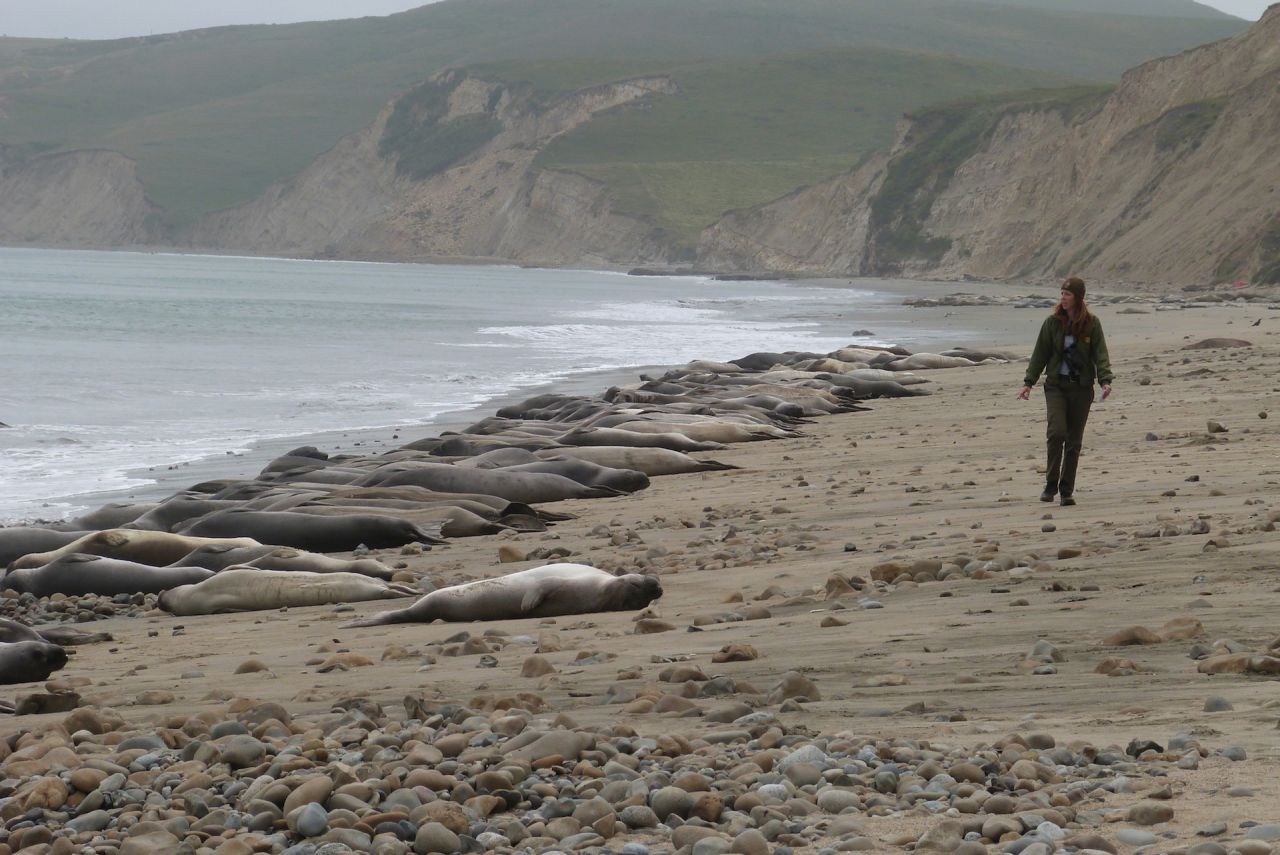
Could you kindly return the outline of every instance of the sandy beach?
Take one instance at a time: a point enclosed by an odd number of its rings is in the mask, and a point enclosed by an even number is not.
[[[538,566],[546,559],[500,563],[498,554],[556,550],[568,560],[614,570],[659,573],[665,594],[647,610],[548,619],[345,629],[344,622],[385,608],[377,603],[181,618],[159,613],[99,620],[80,628],[110,631],[115,642],[80,646],[53,682],[74,688],[98,715],[124,719],[114,735],[87,737],[107,760],[121,739],[278,703],[293,717],[292,734],[311,734],[343,701],[373,702],[395,723],[406,719],[406,697],[430,712],[453,702],[488,715],[503,698],[523,697],[533,726],[678,741],[685,770],[715,769],[726,731],[747,728],[743,750],[784,755],[813,742],[834,757],[842,746],[894,745],[945,768],[960,756],[999,755],[1017,734],[1029,760],[1046,746],[1120,756],[1125,784],[1066,799],[1061,770],[1039,758],[1045,801],[1017,786],[1015,817],[1057,809],[1066,836],[1118,852],[1268,852],[1267,824],[1280,822],[1280,706],[1273,675],[1200,673],[1193,646],[1264,654],[1277,636],[1274,614],[1280,511],[1275,501],[1280,307],[1263,300],[1162,310],[1155,297],[1127,304],[1093,303],[1105,326],[1116,376],[1115,394],[1090,415],[1074,508],[1041,503],[1044,409],[1039,387],[1029,403],[1016,400],[1025,362],[928,371],[930,396],[869,401],[867,411],[826,416],[804,425],[802,438],[738,444],[704,455],[741,469],[656,477],[649,489],[627,497],[557,502],[553,509],[575,515],[544,532],[460,538],[429,550],[374,550],[372,556],[437,586]],[[583,849],[620,852],[1008,851],[982,833],[962,843],[970,806],[905,798],[882,811],[867,796],[843,813],[795,806],[817,798],[793,778],[790,799],[741,801],[742,821],[702,822],[722,844],[701,843],[668,827],[615,827]],[[5,772],[0,804],[12,847],[27,811],[82,803],[84,789],[45,803],[30,798],[36,777],[70,777],[81,762],[69,748],[82,710],[0,719]],[[1044,310],[1001,304],[905,309],[930,328],[962,327],[988,346],[1027,355]],[[32,836],[31,852],[166,851],[126,846],[127,827]],[[265,831],[207,829],[184,838],[193,851],[274,851]],[[603,777],[605,756],[588,756],[545,779],[565,796],[565,781]],[[462,780],[468,758],[481,766],[489,745],[464,742],[445,750],[447,777]],[[256,763],[207,773],[250,784],[260,775],[282,775]],[[813,684],[799,703],[773,691],[789,671]],[[1253,346],[1189,350],[1185,346],[1210,337],[1245,339]],[[755,726],[716,714],[735,703],[764,714]],[[714,662],[712,656],[734,644],[755,649],[752,660]],[[771,818],[786,828],[759,846],[751,830]],[[733,693],[698,696],[701,686],[726,677]],[[1171,809],[1145,825],[1137,803]],[[137,781],[152,781],[157,771],[121,763]],[[1132,740],[1157,743],[1144,755],[1124,756]],[[1050,642],[1060,661],[1032,656],[1041,641]],[[17,699],[41,686],[7,686],[2,696]],[[524,677],[535,654],[551,672]],[[364,729],[394,736],[398,725],[369,723]],[[977,290],[939,284],[920,293]],[[329,817],[352,806],[328,800]],[[465,647],[463,633],[490,643]]]

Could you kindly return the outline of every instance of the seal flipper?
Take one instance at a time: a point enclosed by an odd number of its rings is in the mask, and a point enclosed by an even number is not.
[[[521,616],[527,616],[532,615],[535,609],[542,604],[546,597],[547,592],[545,586],[531,587],[524,595],[520,604],[519,611]]]
[[[344,624],[342,628],[364,627],[416,622],[429,623],[435,618],[424,617],[420,612],[415,612],[415,608],[421,601],[421,597],[418,602],[404,608],[379,612],[369,617]],[[407,596],[398,593],[392,596]]]
[[[592,613],[588,611],[579,612],[572,608],[566,608],[566,603],[576,603],[580,601],[580,597],[570,581],[562,579],[546,579],[534,589],[526,592],[521,601],[519,617],[551,617],[565,614]]]

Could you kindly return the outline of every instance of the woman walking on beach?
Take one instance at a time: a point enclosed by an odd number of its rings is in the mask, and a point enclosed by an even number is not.
[[[1057,494],[1063,507],[1073,505],[1076,474],[1084,431],[1093,399],[1094,379],[1101,385],[1101,399],[1105,400],[1111,392],[1112,372],[1101,322],[1089,312],[1085,302],[1085,282],[1073,276],[1063,283],[1059,303],[1040,329],[1018,397],[1026,401],[1037,379],[1044,371],[1047,418],[1047,461],[1046,484],[1039,500],[1050,503]]]

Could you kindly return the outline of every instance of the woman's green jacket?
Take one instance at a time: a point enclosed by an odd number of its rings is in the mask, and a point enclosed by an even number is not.
[[[1045,372],[1045,384],[1053,387],[1068,380],[1059,373],[1064,351],[1065,327],[1058,317],[1051,315],[1043,323],[1036,341],[1024,378],[1024,385],[1033,386],[1041,374]],[[1111,384],[1113,378],[1106,341],[1100,320],[1093,315],[1088,333],[1077,339],[1075,346],[1080,384],[1090,386],[1096,381],[1101,385]]]

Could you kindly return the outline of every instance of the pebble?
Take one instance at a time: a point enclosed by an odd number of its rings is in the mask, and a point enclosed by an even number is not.
[[[1203,711],[1208,712],[1215,712],[1230,711],[1234,709],[1230,701],[1223,697],[1219,696],[1212,696],[1206,699],[1203,707]]]
[[[327,812],[321,805],[314,803],[309,803],[298,809],[297,813],[290,816],[290,826],[300,835],[305,838],[319,837],[329,830],[329,817]]]
[[[369,699],[349,697],[324,713],[294,717],[282,706],[232,698],[223,712],[136,731],[106,710],[76,709],[61,725],[74,737],[28,759],[26,736],[11,744],[5,766],[18,808],[41,809],[48,827],[9,821],[7,844],[52,845],[77,835],[119,835],[118,855],[146,855],[189,848],[229,855],[266,851],[306,853],[372,852],[381,855],[439,852],[601,850],[640,855],[674,848],[692,855],[867,851],[886,845],[926,852],[980,852],[986,839],[1010,853],[1051,853],[1055,847],[1109,851],[1106,839],[1088,835],[1105,821],[1095,805],[1066,797],[1076,791],[1145,792],[1148,800],[1114,814],[1137,826],[1170,821],[1174,811],[1149,785],[1180,760],[1215,750],[1182,733],[1170,738],[1168,751],[1149,739],[1134,739],[1128,752],[1084,746],[1043,731],[1021,732],[963,748],[902,737],[876,740],[790,728],[785,711],[821,697],[817,684],[801,671],[784,672],[767,695],[781,712],[727,697],[718,729],[703,728],[696,737],[669,728],[644,737],[623,723],[580,729],[567,716],[506,705],[486,687],[471,704],[413,696],[406,699],[407,721],[391,715]],[[693,660],[671,657],[661,664],[673,681],[660,682],[658,668],[643,674],[677,700],[679,686],[695,692],[712,682]],[[921,832],[877,841],[868,832],[876,817],[908,813],[930,818]],[[1149,846],[1160,837],[1129,826],[1111,836],[1126,845]],[[1060,652],[1046,641],[1036,651],[1048,666]],[[511,640],[486,635],[486,643],[499,652]],[[937,712],[915,704],[902,712],[915,716]],[[56,761],[67,771],[43,775]]]
[[[1232,761],[1239,762],[1247,759],[1247,754],[1244,747],[1234,745],[1226,747],[1220,752],[1222,756]]]
[[[1115,835],[1118,840],[1123,843],[1130,846],[1143,846],[1152,845],[1158,842],[1160,838],[1152,833],[1135,829],[1121,828],[1116,831]]]
[[[1174,815],[1174,809],[1169,805],[1156,802],[1145,801],[1134,805],[1129,808],[1127,816],[1128,820],[1139,825],[1149,826],[1159,824],[1171,820]]]
[[[1276,841],[1280,841],[1280,824],[1274,824],[1257,825],[1249,828],[1245,835],[1246,840]]]
[[[1214,842],[1204,842],[1195,844],[1186,849],[1186,855],[1228,855],[1228,849],[1220,843]]]
[[[422,825],[418,830],[414,839],[413,848],[418,855],[427,855],[427,853],[452,853],[458,851],[462,848],[461,839],[455,832],[438,822],[429,822]]]

